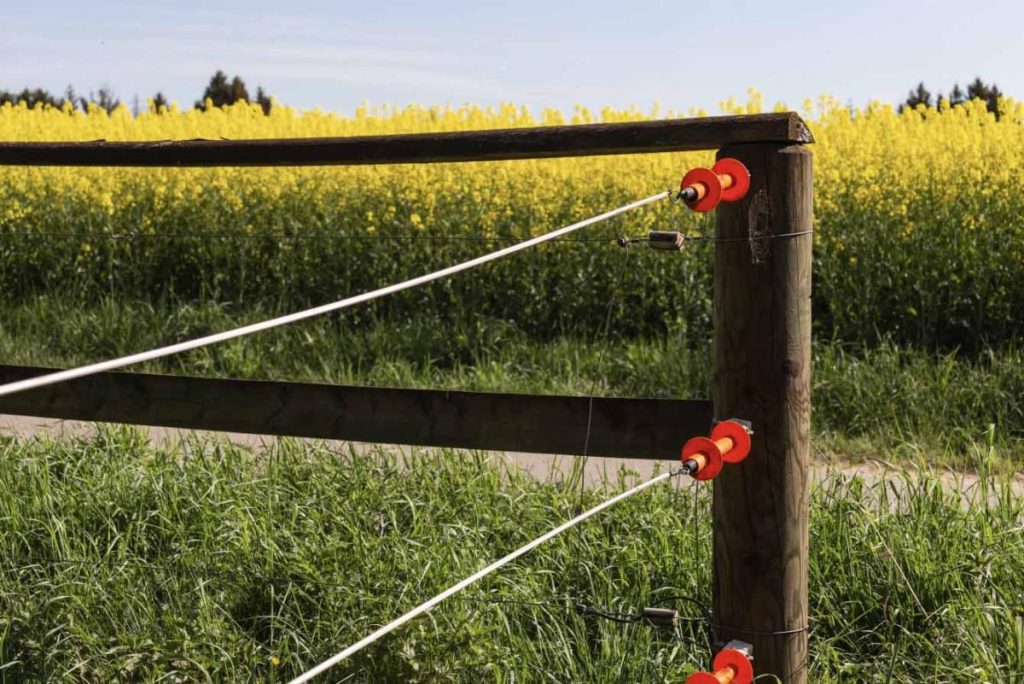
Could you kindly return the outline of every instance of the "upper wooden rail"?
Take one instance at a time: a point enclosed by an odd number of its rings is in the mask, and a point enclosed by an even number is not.
[[[126,142],[0,142],[0,165],[171,167],[351,165],[481,161],[719,149],[727,145],[745,143],[812,143],[808,128],[796,113],[786,113],[694,118],[624,123],[540,127],[478,131],[354,137],[245,140],[205,140]]]

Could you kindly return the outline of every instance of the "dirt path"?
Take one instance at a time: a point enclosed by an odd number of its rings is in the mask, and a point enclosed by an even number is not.
[[[0,434],[25,437],[43,434],[54,436],[88,436],[96,430],[93,423],[36,418],[0,414]],[[815,460],[813,476],[816,483],[838,476],[861,476],[868,485],[884,480],[899,479],[909,466],[892,465],[879,461],[870,461],[856,464],[819,458]],[[630,471],[630,478],[638,481],[650,478],[659,468],[662,473],[669,462],[654,460],[592,457],[586,463],[585,480],[588,486],[595,486],[609,480],[614,481],[623,467]],[[515,452],[490,452],[493,458],[500,459],[523,470],[540,479],[559,479],[569,472],[576,457]],[[223,439],[258,450],[270,444],[275,438],[241,433],[201,432],[173,428],[147,427],[151,441],[164,446],[176,444],[194,434]],[[969,496],[978,484],[978,475],[968,472],[960,473],[944,470],[937,474],[945,485]],[[1024,474],[1014,478],[1013,491],[1018,496],[1024,496]],[[347,442],[326,441],[336,446],[353,445]],[[370,449],[373,445],[355,444],[356,448]]]

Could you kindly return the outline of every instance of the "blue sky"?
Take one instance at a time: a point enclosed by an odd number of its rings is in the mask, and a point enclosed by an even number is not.
[[[375,104],[491,104],[504,101],[535,107],[659,105],[664,109],[714,108],[728,96],[743,98],[751,85],[764,93],[769,104],[781,100],[797,108],[805,98],[827,93],[859,105],[871,99],[897,101],[920,80],[943,90],[979,75],[1011,94],[1024,99],[1024,1],[960,2],[874,1],[839,3],[829,0],[782,2],[639,2],[600,0],[573,2],[522,0],[502,5],[480,1],[363,2],[242,1],[153,3],[75,2],[6,2],[2,18],[6,44],[0,64],[0,89],[40,86],[61,92],[69,82],[82,92],[108,85],[126,102],[162,90],[169,98],[190,106],[216,68],[242,75],[253,90],[260,83],[287,105],[350,112],[363,100]]]

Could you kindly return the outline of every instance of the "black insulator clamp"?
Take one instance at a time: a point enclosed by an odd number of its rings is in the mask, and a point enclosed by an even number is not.
[[[648,238],[648,244],[652,249],[674,251],[681,251],[684,247],[686,238],[681,232],[675,231],[650,231]]]
[[[656,626],[673,627],[677,624],[679,617],[678,611],[668,608],[645,607],[642,614],[645,621],[650,624]]]

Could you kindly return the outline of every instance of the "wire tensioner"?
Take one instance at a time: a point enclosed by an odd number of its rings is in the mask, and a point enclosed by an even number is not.
[[[752,662],[752,646],[745,642],[735,640],[730,642],[720,651],[716,655],[712,663],[713,672],[697,672],[690,675],[686,680],[686,684],[749,684],[753,683],[754,673]]]
[[[717,207],[720,202],[734,202],[743,198],[748,192],[750,185],[750,172],[742,162],[733,158],[724,158],[717,161],[711,169],[700,167],[692,169],[683,177],[677,197],[693,210],[699,212],[708,212]]]
[[[749,422],[734,418],[718,422],[714,427],[709,437],[693,437],[683,445],[681,457],[684,470],[697,480],[709,480],[714,478],[721,472],[724,463],[736,463],[745,459],[750,452],[752,431]]]

